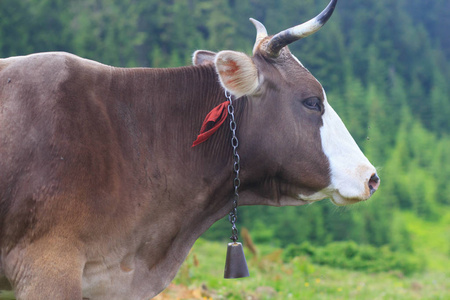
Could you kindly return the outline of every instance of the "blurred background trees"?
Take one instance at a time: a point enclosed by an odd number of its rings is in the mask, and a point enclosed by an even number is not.
[[[330,101],[362,149],[379,169],[382,180],[381,188],[370,201],[348,208],[338,208],[326,201],[307,206],[278,208],[264,207],[244,207],[240,209],[239,225],[249,228],[255,242],[270,243],[281,246],[306,242],[321,246],[333,241],[350,240],[377,246],[388,245],[392,250],[415,251],[411,245],[412,234],[407,220],[417,220],[449,224],[450,185],[446,182],[450,176],[450,69],[449,0],[384,0],[368,1],[346,0],[338,4],[335,14],[322,31],[290,46],[291,50],[324,85]],[[226,49],[239,50],[250,54],[255,38],[255,30],[248,18],[253,17],[263,22],[271,34],[307,20],[319,13],[327,4],[328,0],[271,1],[267,0],[167,0],[80,0],[76,1],[56,0],[0,0],[0,58],[44,51],[66,51],[110,65],[128,67],[170,67],[190,64],[192,53],[198,49],[219,50]],[[204,235],[210,238],[226,238],[230,227],[222,220]],[[450,254],[450,238],[443,241]]]

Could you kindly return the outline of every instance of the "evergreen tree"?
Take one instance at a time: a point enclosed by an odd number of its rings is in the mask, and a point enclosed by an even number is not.
[[[13,0],[2,0],[0,3],[0,57],[4,57],[28,54],[34,50],[34,46],[30,41],[29,23],[30,17],[29,12],[24,2]]]

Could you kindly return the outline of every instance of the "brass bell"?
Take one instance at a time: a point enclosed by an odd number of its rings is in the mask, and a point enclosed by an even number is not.
[[[244,253],[242,244],[238,242],[228,243],[224,275],[225,280],[226,279],[241,278],[250,276],[249,273]]]

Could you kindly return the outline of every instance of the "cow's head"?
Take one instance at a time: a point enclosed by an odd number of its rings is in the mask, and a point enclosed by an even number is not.
[[[194,64],[214,63],[222,86],[237,98],[246,96],[247,100],[246,110],[238,125],[240,129],[239,133],[241,158],[251,170],[247,170],[255,182],[249,183],[260,196],[275,198],[275,205],[297,205],[330,197],[335,205],[345,205],[368,199],[378,189],[379,181],[375,169],[361,151],[341,120],[328,102],[325,91],[315,78],[288,49],[287,45],[316,31],[326,22],[333,12],[337,0],[332,0],[325,10],[312,20],[269,37],[263,24],[251,19],[257,30],[257,36],[253,51],[253,57],[235,51],[222,51],[216,54],[211,52],[197,51],[194,55]]]

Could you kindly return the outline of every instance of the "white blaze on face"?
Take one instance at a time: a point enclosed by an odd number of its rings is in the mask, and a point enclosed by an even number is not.
[[[325,91],[323,91],[324,99],[324,113],[322,117],[323,125],[320,130],[322,146],[323,150],[329,161],[330,166],[331,184],[324,192],[330,196],[335,204],[340,205],[350,204],[357,201],[369,199],[370,195],[369,181],[372,175],[376,173],[376,170],[364,155],[350,134],[340,118],[329,104],[326,97]]]
[[[367,159],[358,146],[340,118],[334,110],[328,103],[325,91],[323,89],[324,113],[322,117],[323,125],[320,129],[321,141],[323,151],[329,161],[330,169],[330,185],[326,188],[313,194],[307,195],[298,195],[299,199],[307,201],[316,201],[330,197],[334,204],[339,205],[351,204],[359,201],[368,199],[371,195],[370,183],[375,188],[372,192],[378,187],[379,179],[374,182],[370,182],[372,175],[376,175],[376,169]],[[300,61],[293,55],[291,54],[298,64],[304,68]]]

